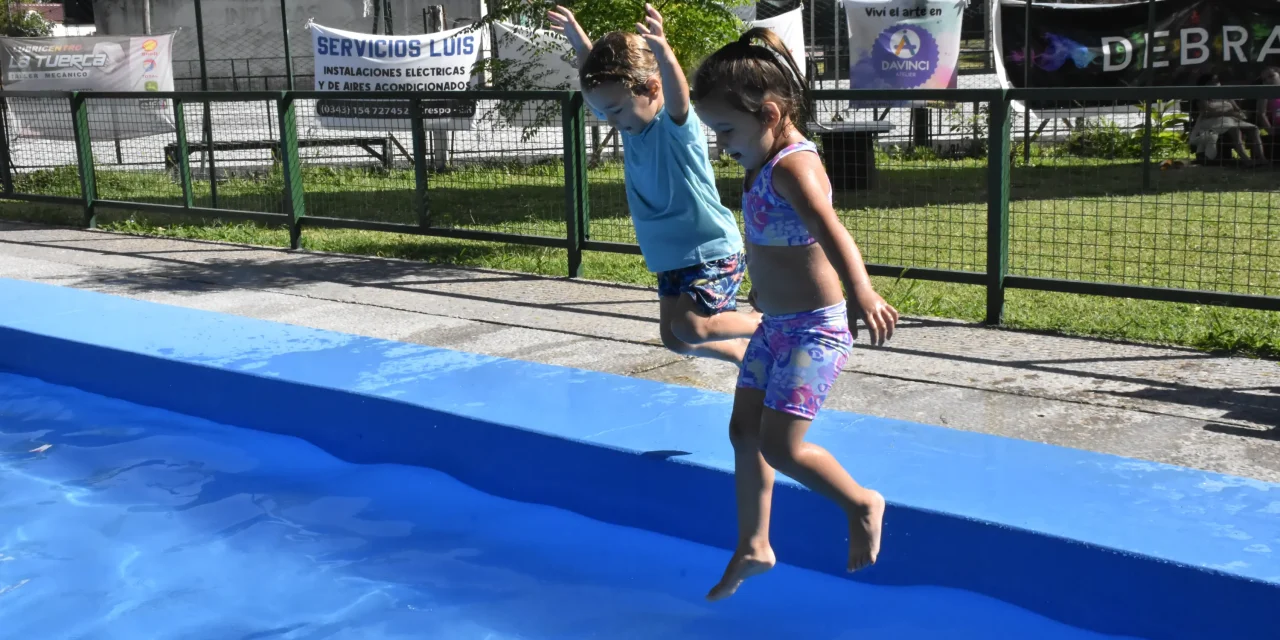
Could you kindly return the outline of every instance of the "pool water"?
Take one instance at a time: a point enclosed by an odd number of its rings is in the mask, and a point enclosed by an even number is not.
[[[6,637],[52,639],[231,638],[629,639],[826,638],[1101,638],[1006,604],[968,592],[934,587],[876,587],[784,565],[751,582],[729,601],[707,604],[701,597],[719,576],[728,552],[649,532],[609,525],[559,509],[505,500],[481,493],[435,470],[405,466],[348,464],[301,440],[221,425],[0,372],[0,626]]]

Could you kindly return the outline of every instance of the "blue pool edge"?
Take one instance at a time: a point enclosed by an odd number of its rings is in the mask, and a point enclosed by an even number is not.
[[[0,280],[0,337],[0,369],[220,422],[301,437],[350,462],[390,462],[431,466],[494,495],[566,508],[606,522],[634,526],[721,547],[733,543],[732,458],[727,439],[728,396],[641,380],[326,332],[46,285]],[[1196,509],[1222,498],[1270,509],[1280,498],[1267,483],[1001,438],[829,411],[814,425],[814,437],[840,457],[860,481],[883,490],[891,501],[882,563],[854,578],[876,584],[940,584],[991,595],[1080,627],[1144,637],[1261,637],[1278,622],[1266,605],[1280,595],[1280,577],[1249,575],[1227,562],[1207,568],[1194,535]],[[774,543],[785,562],[838,575],[843,564],[842,519],[833,506],[789,483],[775,491]],[[1152,476],[1181,490],[1209,484],[1186,514],[1155,509],[1132,541],[1073,533],[1034,509],[1038,502],[1086,505],[1105,521],[1109,508],[1121,516],[1151,497],[1141,494],[1106,503],[1120,479]],[[1211,523],[1245,531],[1223,516]],[[1100,482],[1089,491],[1080,478]],[[1158,553],[1163,538],[1173,551]]]

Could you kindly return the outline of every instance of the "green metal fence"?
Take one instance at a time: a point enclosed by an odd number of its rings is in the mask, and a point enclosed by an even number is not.
[[[1280,172],[1194,164],[1187,135],[1199,100],[1228,99],[1247,104],[1280,96],[1277,87],[1179,87],[1150,89],[819,91],[812,93],[809,135],[819,143],[834,189],[834,206],[862,248],[872,274],[985,286],[988,322],[1000,323],[1007,289],[1026,289],[1280,310]],[[0,179],[5,199],[80,206],[85,226],[94,226],[99,211],[118,210],[237,220],[287,227],[297,249],[307,228],[344,228],[551,247],[567,250],[569,276],[578,276],[584,250],[638,254],[626,204],[621,159],[587,119],[581,94],[563,91],[342,94],[309,91],[156,93],[148,97],[170,101],[175,133],[121,141],[92,126],[94,114],[137,93],[0,93],[0,106],[39,100],[41,136],[25,135],[7,115],[0,146]],[[949,135],[935,136],[930,147],[885,146],[891,108],[868,106],[924,100]],[[319,100],[393,100],[401,116],[374,122],[332,111],[321,121]],[[742,170],[724,159],[715,160],[722,198],[732,208],[740,208]],[[431,110],[476,104],[466,128],[441,129]],[[1019,107],[1023,101],[1054,102],[1036,121]]]

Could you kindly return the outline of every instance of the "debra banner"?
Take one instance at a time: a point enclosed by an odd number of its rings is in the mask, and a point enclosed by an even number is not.
[[[315,87],[317,91],[366,92],[390,92],[464,91],[473,87],[472,71],[482,49],[482,32],[462,28],[430,34],[403,36],[372,35],[332,29],[311,22],[309,26],[313,40]],[[359,129],[391,127],[409,128],[411,121],[409,100],[375,100],[343,98],[317,100],[317,113],[322,126],[340,129]],[[423,100],[420,113],[427,129],[470,130],[476,108],[475,100]]]
[[[1256,84],[1265,67],[1280,65],[1280,4],[1274,0],[1162,0],[1153,3],[1155,17],[1150,23],[1148,2],[1108,5],[1031,4],[1029,48],[1026,27],[1026,3],[1014,0],[1003,0],[994,16],[995,50],[998,76],[1005,87],[1101,87],[1194,85],[1204,74],[1217,73],[1224,84]],[[1032,103],[1032,109],[1068,106]]]
[[[147,96],[148,92],[173,91],[172,48],[173,33],[148,36],[103,36],[28,38],[0,38],[0,72],[3,76],[3,88],[12,91],[92,91],[139,92],[136,99],[90,101],[88,111],[90,133],[95,140],[127,139],[174,132],[176,123],[168,100]],[[18,136],[66,140],[75,139],[69,120],[50,116],[68,113],[66,98],[10,98],[7,102],[8,111],[16,121]]]
[[[962,19],[967,0],[843,0],[849,30],[850,72],[851,87],[855,89],[943,89],[956,87]],[[867,101],[859,100],[860,106],[870,106]]]

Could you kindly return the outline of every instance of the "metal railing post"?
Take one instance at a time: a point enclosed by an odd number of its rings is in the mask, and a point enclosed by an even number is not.
[[[1000,90],[990,104],[990,117],[988,153],[988,197],[986,291],[986,324],[997,325],[1002,323],[1006,290],[1005,283],[1009,262],[1009,204],[1011,149],[1011,102],[1005,90]]]
[[[1149,99],[1144,102],[1144,132],[1142,150],[1143,191],[1147,192],[1151,189],[1152,131],[1152,115],[1153,101]],[[1147,4],[1148,10],[1147,32],[1144,37],[1145,49],[1144,62],[1148,70],[1154,68],[1151,58],[1153,47],[1152,39],[1155,27],[1156,12],[1155,7],[1155,0],[1148,0]]]
[[[410,102],[411,132],[412,140],[415,183],[415,206],[419,226],[424,229],[430,227],[429,192],[428,194],[429,178],[427,170],[427,146],[425,126],[422,113],[422,100],[418,97],[413,97]]]
[[[564,170],[566,205],[566,223],[568,262],[568,277],[574,278],[579,276],[582,260],[583,244],[586,238],[588,215],[587,188],[587,154],[585,138],[585,111],[583,94],[575,91],[562,101],[562,121],[564,140]]]
[[[203,129],[206,148],[205,156],[208,168],[208,177],[210,188],[211,208],[218,208],[218,200],[214,146],[212,130],[212,114],[211,103],[206,99],[204,103],[204,118]],[[194,0],[197,42],[201,74],[201,90],[205,92],[209,91],[207,64],[204,42],[202,8],[201,0]]]
[[[182,99],[174,99],[175,124],[177,140],[177,159],[179,174],[183,195],[183,206],[189,209],[194,206],[194,200],[192,184],[192,178],[189,160],[189,147],[185,116],[185,106]]]
[[[298,145],[296,108],[293,93],[285,92],[278,100],[281,163],[282,167],[284,212],[290,216],[290,248],[296,250],[301,248],[301,238],[303,219],[305,212],[304,189]]]
[[[96,228],[96,180],[86,99],[78,92],[74,92],[69,100],[72,116],[73,134],[75,139],[81,190],[81,197],[84,209],[84,225],[88,228]]]
[[[1032,22],[1031,15],[1033,8],[1034,0],[1026,0],[1024,7],[1025,14],[1024,19],[1024,37],[1023,88],[1030,88],[1030,70],[1034,60],[1034,56],[1031,48],[1032,30]],[[1029,165],[1031,157],[1031,128],[1030,124],[1031,112],[1029,100],[1023,99],[1023,165]]]
[[[282,26],[285,64],[285,70],[287,77],[287,89],[291,91],[295,89],[293,69],[291,55],[288,21],[288,16],[286,0],[281,0],[280,5],[280,10],[282,22]]]
[[[13,178],[11,168],[13,163],[10,147],[9,133],[7,124],[8,110],[8,99],[0,97],[0,183],[2,183],[4,195],[12,195],[14,191]]]

